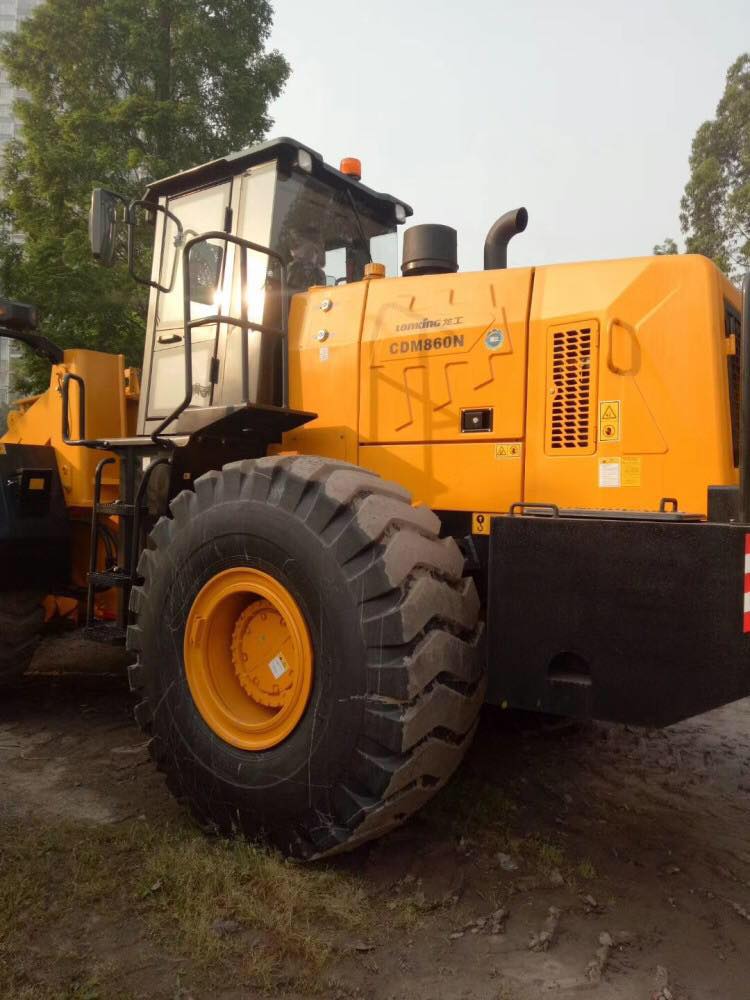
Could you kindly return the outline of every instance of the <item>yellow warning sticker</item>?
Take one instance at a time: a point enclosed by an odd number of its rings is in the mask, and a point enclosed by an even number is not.
[[[522,451],[522,442],[508,442],[510,443],[495,444],[495,459],[520,458]]]
[[[490,535],[491,519],[499,515],[497,513],[483,512],[472,514],[472,534],[485,535]]]
[[[640,456],[624,456],[621,461],[621,485],[624,487],[641,487],[642,460]]]
[[[599,403],[599,436],[600,442],[620,442],[621,400],[606,400]]]

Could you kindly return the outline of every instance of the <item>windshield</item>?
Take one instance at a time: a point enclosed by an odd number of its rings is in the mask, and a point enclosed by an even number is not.
[[[377,218],[355,189],[350,192],[329,186],[309,174],[295,172],[288,176],[278,175],[276,188],[270,245],[286,260],[286,281],[291,293],[303,291],[313,285],[329,285],[360,280],[363,276],[365,265],[372,260],[386,265],[386,274],[395,275],[397,259],[396,225]]]

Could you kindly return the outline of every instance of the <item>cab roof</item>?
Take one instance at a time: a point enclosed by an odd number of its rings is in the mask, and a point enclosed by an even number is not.
[[[407,218],[413,214],[412,208],[403,201],[387,194],[377,192],[326,163],[321,154],[307,146],[287,137],[280,137],[244,149],[154,182],[147,187],[145,198],[149,201],[156,201],[163,196],[174,196],[242,174],[250,167],[277,159],[288,170],[298,163],[299,152],[304,151],[309,154],[312,162],[312,175],[334,187],[355,191],[375,212],[393,214],[396,204],[403,206]]]

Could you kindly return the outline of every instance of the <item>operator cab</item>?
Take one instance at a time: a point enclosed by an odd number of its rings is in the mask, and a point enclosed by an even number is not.
[[[341,163],[347,172],[328,166],[317,152],[283,137],[150,184],[142,201],[134,202],[124,211],[129,233],[129,261],[134,278],[151,287],[138,424],[138,434],[193,432],[240,405],[287,406],[286,322],[292,297],[314,286],[360,281],[370,260],[385,265],[387,275],[398,275],[397,226],[413,213],[409,205],[362,185],[348,160]],[[116,233],[116,196],[95,192],[90,223],[92,248],[103,264],[113,264]],[[186,363],[186,344],[191,343],[189,367]]]

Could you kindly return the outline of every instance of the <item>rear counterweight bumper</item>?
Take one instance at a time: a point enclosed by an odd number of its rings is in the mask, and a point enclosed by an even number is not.
[[[563,715],[661,727],[750,695],[750,615],[745,613],[746,550],[750,550],[750,526],[696,522],[564,517],[511,516],[494,518],[491,531],[487,606],[489,701],[520,708]]]

